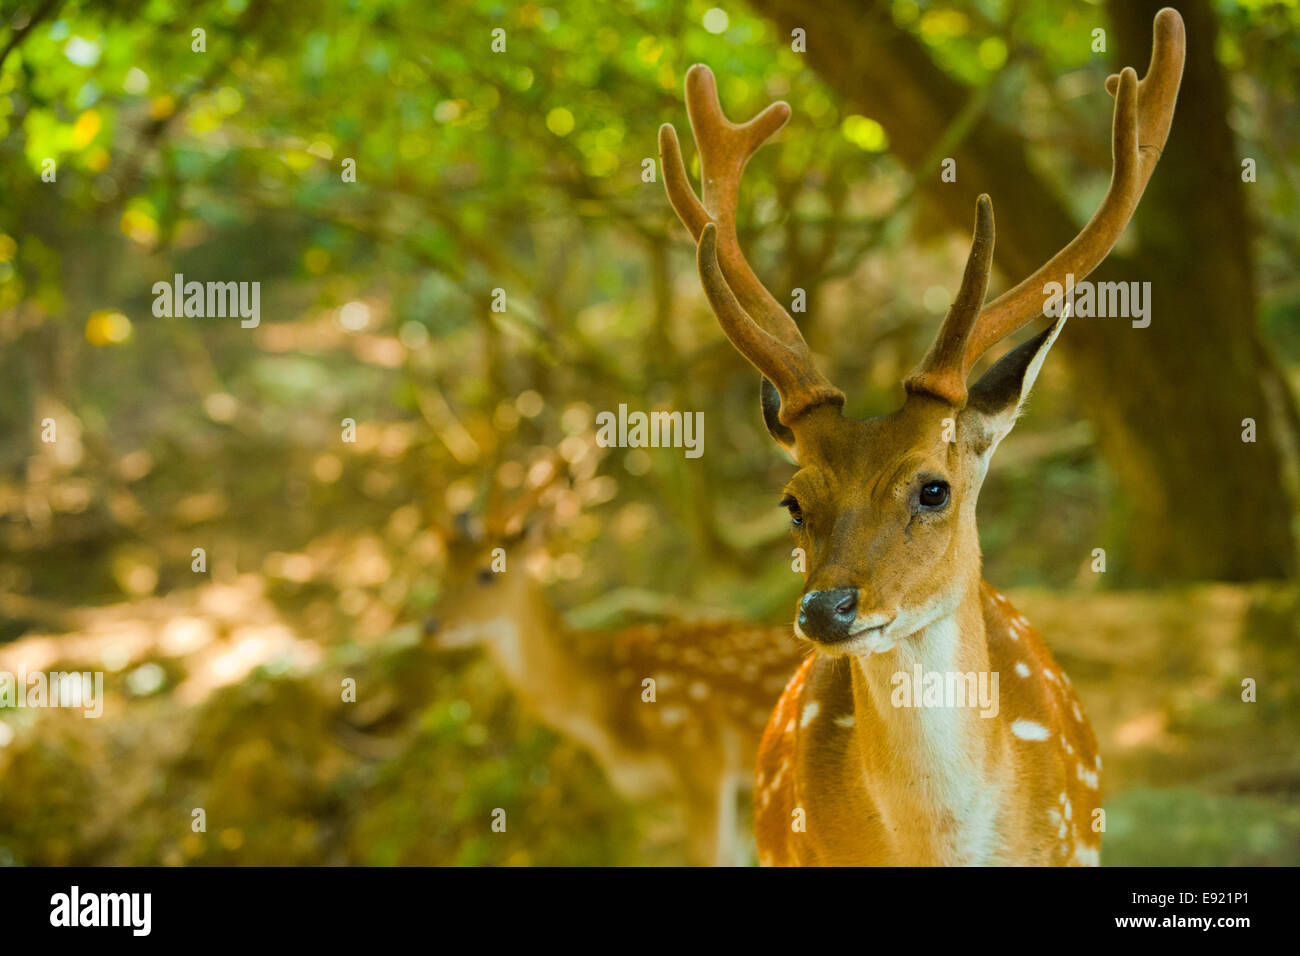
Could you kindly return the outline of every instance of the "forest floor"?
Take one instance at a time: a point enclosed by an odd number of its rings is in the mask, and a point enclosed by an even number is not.
[[[247,575],[146,600],[68,611],[63,632],[26,636],[0,646],[0,671],[105,670],[104,716],[86,720],[78,710],[9,709],[0,724],[0,864],[615,864],[680,862],[674,817],[669,807],[630,807],[614,793],[589,755],[527,717],[489,662],[476,652],[439,653],[428,648],[416,624],[384,619],[369,622],[374,638],[331,645],[307,638],[322,622],[268,595],[264,577]],[[1210,585],[1169,592],[1011,592],[1012,599],[1040,630],[1072,679],[1097,731],[1105,761],[1104,864],[1300,864],[1300,677],[1286,664],[1300,634],[1300,594],[1288,587]],[[491,833],[488,815],[497,806],[516,807],[507,834]],[[343,702],[344,679],[356,680],[357,703]],[[1254,682],[1254,702],[1242,701],[1246,679]]]

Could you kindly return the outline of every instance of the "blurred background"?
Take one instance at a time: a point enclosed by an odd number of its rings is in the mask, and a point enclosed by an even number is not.
[[[615,864],[680,862],[684,851],[669,808],[626,801],[587,750],[538,719],[481,649],[440,650],[426,632],[453,585],[449,519],[498,495],[530,512],[528,585],[559,627],[596,632],[683,617],[786,623],[799,588],[778,489],[792,470],[761,427],[756,373],[724,340],[697,285],[692,246],[655,179],[657,126],[674,122],[696,175],[681,86],[688,66],[709,63],[730,117],[742,121],[778,97],[791,102],[793,120],[749,165],[739,220],[749,259],[780,300],[805,289],[804,335],[858,417],[892,411],[957,287],[977,193],[992,194],[998,219],[996,295],[1066,243],[1096,207],[1110,174],[1108,73],[1148,63],[1154,3],[1143,0],[820,0],[566,0],[559,2],[0,0],[0,670],[103,670],[107,703],[98,721],[61,709],[0,709],[0,864]],[[1292,0],[1182,0],[1189,54],[1172,135],[1133,225],[1097,277],[1153,283],[1151,327],[1104,319],[1072,321],[1039,381],[1032,408],[999,452],[980,502],[986,578],[1012,596],[1074,679],[1107,759],[1105,864],[1300,864],[1300,596],[1296,584],[1300,354],[1300,6]],[[705,411],[705,450],[595,448],[594,415],[619,406]],[[261,282],[261,320],[154,317],[153,283],[186,280]],[[496,807],[510,808],[507,833],[489,828]],[[939,182],[943,159],[956,159],[957,182]]]

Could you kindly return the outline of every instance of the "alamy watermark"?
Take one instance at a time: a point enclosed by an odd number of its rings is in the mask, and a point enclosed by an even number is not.
[[[34,672],[29,675],[24,668],[20,668],[17,675],[7,671],[0,671],[0,709],[41,707],[60,708],[82,708],[86,718],[99,718],[103,712],[103,672]]]
[[[891,705],[896,708],[978,708],[982,718],[995,718],[999,712],[999,672],[957,672],[925,671],[918,662],[911,673],[899,670],[891,676]]]
[[[1048,297],[1043,309],[1044,315],[1050,318],[1060,317],[1068,308],[1069,315],[1084,318],[1096,317],[1100,318],[1115,317],[1131,318],[1133,328],[1147,328],[1150,324],[1151,282],[1094,282],[1087,280],[1076,282],[1073,273],[1067,273],[1064,284],[1055,281],[1046,283],[1042,292]]]
[[[183,274],[177,273],[171,282],[163,281],[156,282],[151,289],[154,295],[153,315],[161,318],[184,317],[227,318],[239,316],[243,328],[256,328],[260,322],[260,281],[203,282],[195,281],[185,282]]]
[[[81,892],[79,885],[72,885],[68,893],[56,893],[51,898],[50,925],[56,927],[129,927],[135,937],[150,936],[152,894],[147,892],[105,893]]]
[[[618,412],[604,411],[596,415],[596,442],[599,447],[652,448],[672,447],[685,449],[685,458],[701,458],[703,448],[704,412],[637,411],[629,412],[626,404],[619,404]]]

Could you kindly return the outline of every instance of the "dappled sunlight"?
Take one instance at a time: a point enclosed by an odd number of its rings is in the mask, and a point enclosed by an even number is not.
[[[1151,10],[1114,0],[835,3],[576,0],[565,4],[220,2],[194,12],[164,0],[136,5],[43,4],[0,17],[0,386],[0,674],[68,674],[67,694],[103,683],[102,716],[69,705],[0,707],[0,864],[619,865],[710,861],[697,819],[716,811],[720,766],[750,781],[759,733],[810,645],[791,636],[808,565],[833,552],[836,575],[923,580],[929,600],[951,581],[986,579],[1016,605],[1009,641],[1033,622],[1098,737],[1100,799],[1110,816],[1102,862],[1300,865],[1300,616],[1295,392],[1300,391],[1296,97],[1296,4],[1202,4],[1170,130],[1125,152],[1107,75],[1150,56]],[[808,382],[842,387],[844,419],[890,415],[963,287],[977,196],[989,194],[986,303],[1006,293],[1086,225],[1128,154],[1152,179],[1132,224],[1112,216],[1102,283],[1149,285],[1145,314],[1072,315],[1006,437],[963,498],[954,475],[924,475],[964,508],[978,492],[978,530],[916,558],[939,513],[915,508],[896,551],[887,529],[836,552],[823,529],[889,519],[911,492],[871,505],[896,444],[988,440],[990,396],[1010,372],[972,384],[1044,325],[1037,281],[1027,285],[1009,334],[916,393],[935,413],[845,478],[816,441],[790,437],[834,402]],[[702,100],[682,85],[692,64],[706,64],[730,121],[768,114],[766,146],[701,173]],[[1010,735],[1056,747],[1064,698]],[[787,496],[834,478],[845,500],[791,510]],[[821,699],[782,726],[855,726]],[[717,212],[724,168],[745,170],[729,222]],[[719,327],[713,307],[730,292],[744,318]],[[680,172],[659,139],[665,123],[680,137]],[[776,405],[762,405],[758,364],[777,387]],[[764,795],[737,804],[746,834]]]

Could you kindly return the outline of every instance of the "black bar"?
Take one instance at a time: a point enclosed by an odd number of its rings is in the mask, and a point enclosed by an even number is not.
[[[1262,869],[938,870],[608,870],[161,868],[0,869],[0,904],[6,945],[28,937],[85,941],[247,942],[337,945],[351,938],[361,942],[405,935],[426,942],[478,939],[483,944],[516,934],[549,944],[582,937],[607,946],[709,936],[731,941],[748,938],[893,931],[918,942],[967,938],[976,945],[993,933],[1027,939],[1025,931],[1055,932],[1071,939],[1100,937],[1184,941],[1195,935],[1227,945],[1258,929],[1284,929],[1283,908],[1295,906],[1295,871]],[[73,885],[86,915],[99,906],[100,894],[149,893],[149,934],[137,936],[133,927],[51,926],[61,893],[70,905]],[[121,923],[142,922],[142,909],[122,911]],[[1242,919],[1245,925],[1223,925],[1220,921]],[[1135,918],[1155,923],[1120,925]]]

